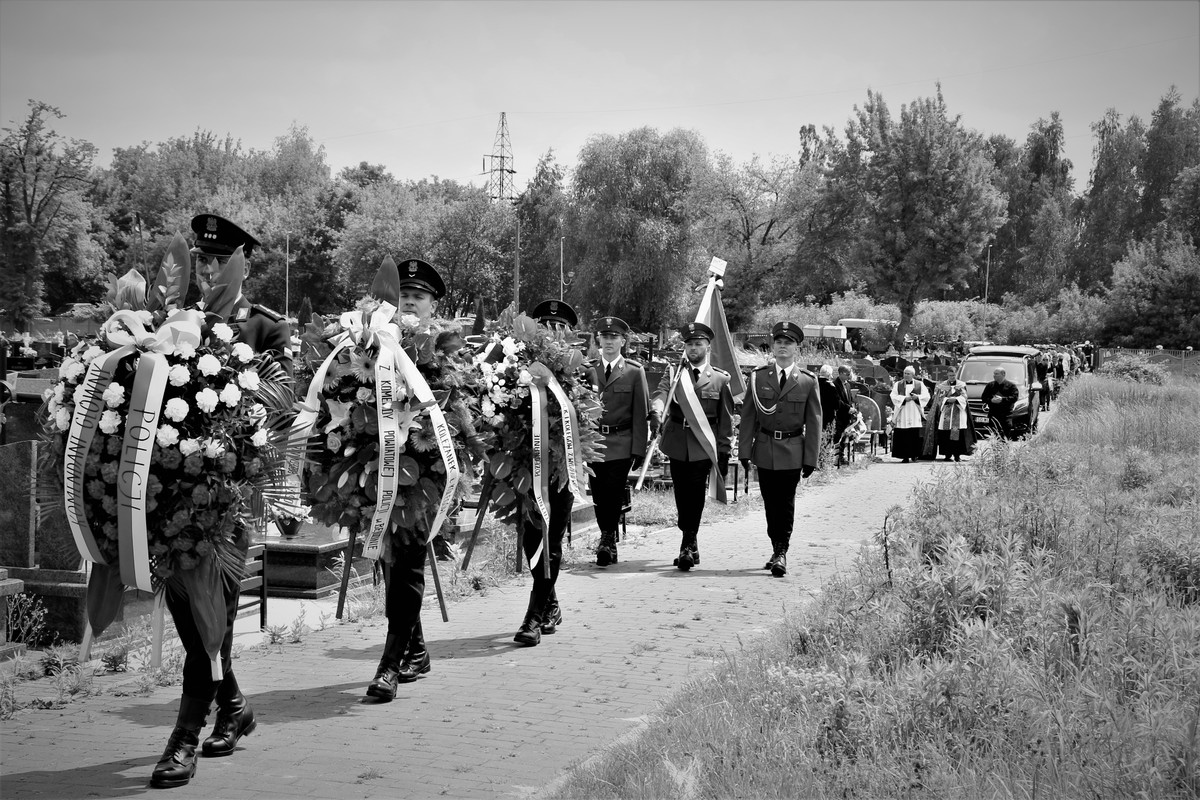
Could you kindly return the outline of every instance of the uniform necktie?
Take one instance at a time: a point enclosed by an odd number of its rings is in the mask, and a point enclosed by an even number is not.
[[[689,371],[691,371],[692,378],[694,383],[698,382],[699,376],[699,369],[693,368]]]
[[[782,387],[786,380],[787,374],[786,369],[780,369],[779,374],[779,383],[781,387]]]
[[[606,363],[605,370],[605,380],[608,381],[611,376],[611,364]]]

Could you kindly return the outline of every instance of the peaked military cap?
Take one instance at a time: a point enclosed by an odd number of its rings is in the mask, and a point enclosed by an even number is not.
[[[400,288],[410,287],[433,294],[434,299],[440,299],[445,295],[446,289],[443,279],[434,267],[429,263],[420,259],[405,259],[399,263],[398,268],[400,280]]]
[[[612,333],[628,337],[629,332],[629,327],[627,323],[618,317],[607,316],[600,318],[597,322],[597,334]]]
[[[772,328],[771,333],[772,339],[781,336],[790,338],[798,344],[803,342],[804,337],[804,333],[801,327],[792,322],[782,321],[775,324]]]
[[[532,316],[540,323],[558,323],[573,327],[577,326],[578,318],[576,312],[569,304],[560,300],[544,300],[533,309]]]
[[[191,226],[196,238],[192,252],[212,257],[229,258],[240,245],[243,249],[243,255],[249,259],[254,248],[260,245],[259,241],[236,224],[215,214],[200,214],[192,218]]]
[[[702,338],[711,342],[714,337],[714,332],[710,327],[703,323],[695,322],[691,322],[680,327],[679,332],[684,341],[696,338]]]

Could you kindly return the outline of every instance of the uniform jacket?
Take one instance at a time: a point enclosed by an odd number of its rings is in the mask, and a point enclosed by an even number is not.
[[[290,376],[292,372],[291,331],[288,323],[281,315],[263,306],[251,303],[242,295],[235,305],[228,323],[235,331],[236,340],[247,344],[257,353],[271,353]]]
[[[707,363],[702,369],[694,386],[703,410],[715,435],[718,456],[728,456],[732,447],[733,428],[732,421],[733,402],[729,386],[730,378],[728,373]],[[666,408],[660,435],[660,451],[670,458],[686,461],[706,460],[708,457],[700,443],[697,433],[685,425],[684,413],[676,396]],[[673,382],[672,371],[666,371],[661,379],[654,396],[656,401],[664,404]],[[686,374],[680,381],[690,379]]]
[[[1011,412],[1019,397],[1018,387],[1012,382],[1006,379],[1000,382],[992,381],[987,384],[982,392],[981,399],[990,414],[999,417],[1006,416]],[[989,402],[993,396],[1001,397],[1001,402],[994,404]]]
[[[645,455],[648,435],[648,385],[644,370],[638,362],[620,357],[614,365],[609,380],[605,380],[603,359],[599,358],[587,363],[587,374],[592,384],[600,395],[603,406],[603,413],[599,420],[600,431],[604,438],[605,448],[603,458],[605,462]],[[620,428],[605,433],[606,427]]]
[[[751,376],[751,385],[743,402],[739,434],[739,458],[751,460],[757,467],[775,470],[798,469],[805,465],[815,467],[818,462],[823,414],[817,378],[813,373],[794,366],[785,384],[780,388],[777,365],[769,365],[756,369]],[[802,430],[803,434],[775,439],[775,432],[789,433]],[[763,414],[753,396],[758,397],[765,410],[776,409],[773,414]]]

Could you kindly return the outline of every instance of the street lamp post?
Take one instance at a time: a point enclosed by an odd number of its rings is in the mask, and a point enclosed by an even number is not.
[[[987,251],[987,259],[985,271],[985,282],[984,303],[987,304],[988,300],[990,277],[990,257],[992,249],[992,245],[989,245]]]
[[[564,277],[564,256],[563,258],[564,248],[565,236],[560,236],[560,301],[564,300],[564,295],[566,284]]]
[[[290,319],[290,231],[285,231],[285,318]]]

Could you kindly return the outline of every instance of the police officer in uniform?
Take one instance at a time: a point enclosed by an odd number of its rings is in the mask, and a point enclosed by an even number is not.
[[[529,565],[533,584],[526,614],[513,641],[526,646],[537,646],[543,634],[554,634],[563,618],[555,587],[562,561],[562,543],[569,521],[574,499],[568,486],[557,487],[551,480],[548,501],[550,516],[548,527],[549,550],[541,557],[549,559],[550,577],[545,578],[543,564]],[[578,324],[577,314],[570,305],[560,300],[546,300],[536,305],[531,314],[540,324],[567,332]],[[542,534],[539,529],[528,527],[522,531],[522,546],[528,563],[542,543]]]
[[[648,435],[648,385],[644,370],[639,363],[623,356],[622,350],[628,341],[629,327],[621,318],[608,316],[600,319],[596,328],[601,357],[588,362],[589,379],[600,395],[604,410],[599,422],[599,430],[604,439],[603,461],[590,463],[593,474],[589,480],[596,517],[601,532],[597,555],[597,565],[602,566],[618,562],[617,531],[624,499],[627,478],[631,468],[638,468],[644,460]]]
[[[385,587],[385,612],[388,624],[383,651],[375,676],[365,692],[369,696],[388,703],[395,698],[399,684],[416,681],[418,677],[431,671],[431,659],[423,637],[423,629],[420,615],[423,603],[428,548],[424,534],[416,530],[394,529],[388,533],[392,537],[391,562],[384,565]],[[405,259],[398,264],[399,280],[398,314],[417,316],[423,323],[433,317],[436,301],[445,295],[445,283],[433,265],[421,259]],[[438,336],[438,346],[444,348],[447,340]],[[430,519],[436,512],[436,507],[429,507]]]
[[[752,374],[747,396],[744,401],[739,429],[739,454],[745,470],[752,463],[757,467],[768,530],[774,553],[764,566],[776,577],[783,577],[787,572],[786,558],[794,521],[795,495],[800,478],[810,476],[817,464],[821,441],[822,417],[821,395],[816,375],[795,364],[799,346],[804,337],[801,327],[791,322],[779,322],[772,327],[774,364],[758,368]]]
[[[683,390],[675,381],[675,377],[669,370],[661,380],[654,395],[651,426],[662,420],[659,449],[670,459],[673,488],[682,538],[679,555],[673,564],[686,572],[699,562],[697,534],[704,507],[712,461],[700,441],[700,433],[690,425],[681,403]],[[678,382],[690,381],[714,436],[720,474],[726,474],[733,434],[732,419],[733,406],[729,374],[709,363],[709,352],[714,333],[706,324],[695,322],[680,327],[685,356],[682,374],[678,374]]]
[[[222,680],[213,682],[207,654],[187,597],[167,591],[165,598],[185,651],[181,699],[175,728],[152,774],[151,785],[162,788],[187,784],[196,771],[195,751],[211,705],[216,699],[217,713],[212,734],[204,740],[202,749],[205,756],[214,757],[232,755],[240,738],[252,732],[256,726],[253,710],[243,695],[231,665],[233,625],[237,610],[240,582],[223,581],[222,587],[227,611],[225,635],[221,648]],[[249,273],[250,258],[259,241],[235,224],[212,213],[195,216],[190,224],[196,236],[193,253],[197,278],[203,293],[207,294],[221,269],[240,246],[245,260],[244,279]],[[290,328],[281,315],[262,306],[252,304],[240,293],[228,320],[208,314],[209,323],[226,322],[234,329],[236,340],[247,344],[258,353],[271,353],[286,371],[291,374]],[[242,529],[237,545],[244,550],[249,546],[249,531]]]

